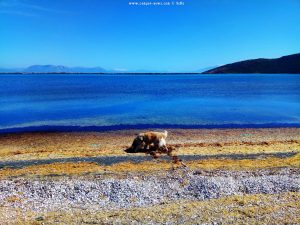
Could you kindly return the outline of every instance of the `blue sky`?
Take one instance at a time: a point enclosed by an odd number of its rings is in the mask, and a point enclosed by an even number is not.
[[[156,71],[192,71],[206,67],[224,64],[245,59],[263,57],[271,58],[300,52],[300,0],[183,0],[185,6],[130,6],[126,0],[0,0],[0,67],[23,67],[35,64],[55,64],[69,66],[99,66],[109,69],[134,70],[142,69]],[[140,2],[140,0],[133,0],[130,2]]]

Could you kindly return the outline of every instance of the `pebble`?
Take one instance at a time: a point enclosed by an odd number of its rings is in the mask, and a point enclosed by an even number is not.
[[[189,170],[181,170],[164,172],[164,174],[142,175],[128,175],[122,178],[113,176],[107,177],[98,175],[92,179],[84,176],[78,177],[58,177],[54,178],[50,177],[42,178],[15,178],[0,180],[0,205],[19,208],[29,208],[39,213],[58,210],[67,210],[71,208],[81,208],[94,210],[113,209],[148,206],[176,200],[202,200],[218,198],[225,196],[252,194],[274,194],[286,192],[300,192],[300,175],[299,170],[290,170],[284,168],[276,171],[264,170],[251,172],[247,171],[221,171],[201,173]],[[22,201],[6,201],[10,197],[17,196]]]

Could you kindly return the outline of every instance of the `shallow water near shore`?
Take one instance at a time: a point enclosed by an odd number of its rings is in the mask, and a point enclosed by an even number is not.
[[[72,130],[89,128],[93,130],[104,128],[153,127],[175,126],[184,127],[300,127],[300,75],[277,74],[273,75],[252,74],[246,75],[169,75],[105,75],[37,74],[31,75],[27,74],[21,75],[14,74],[8,75],[0,74],[0,132],[24,130],[29,131],[34,131],[51,129],[56,130]]]

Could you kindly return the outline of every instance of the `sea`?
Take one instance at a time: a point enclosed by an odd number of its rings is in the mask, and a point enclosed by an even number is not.
[[[130,74],[16,74],[0,74],[0,133],[35,131],[96,131],[120,129],[202,128],[287,127],[300,127],[300,75],[280,74],[222,74],[214,75],[192,74],[176,74],[160,75],[146,74],[140,75]]]

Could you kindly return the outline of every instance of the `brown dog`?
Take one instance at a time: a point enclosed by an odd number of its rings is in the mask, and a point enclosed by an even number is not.
[[[160,132],[148,131],[150,132],[146,132],[138,134],[129,148],[125,150],[125,152],[130,153],[139,153],[144,152],[142,153],[150,154],[153,158],[157,158],[162,154],[166,154],[171,157],[172,157],[174,163],[178,163],[179,162],[184,166],[186,166],[177,156],[172,153],[174,149],[173,147],[167,147],[166,143],[166,139],[168,135],[168,131]]]
[[[137,136],[134,140],[131,147],[126,150],[125,151],[129,153],[143,152],[147,152],[152,149],[152,150],[156,150],[160,148],[166,148],[167,150],[165,138],[166,139],[168,134],[167,131],[161,132],[157,132],[151,131],[149,132],[141,133],[137,135]]]

